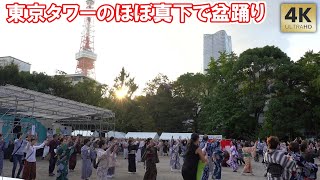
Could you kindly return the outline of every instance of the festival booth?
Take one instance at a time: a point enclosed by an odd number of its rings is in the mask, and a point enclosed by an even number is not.
[[[221,140],[223,139],[222,135],[208,135],[209,140],[211,140],[212,142],[213,139],[218,140],[222,141]],[[200,140],[202,140],[204,135],[200,135]]]
[[[227,139],[223,139],[222,135],[208,135],[209,141],[212,142],[215,138],[215,140],[219,140],[220,141],[221,149],[224,150],[228,151],[229,152],[231,147],[230,145],[232,141],[233,140]],[[202,140],[204,135],[200,135],[200,140]]]
[[[90,131],[78,130],[76,130],[71,133],[72,136],[76,136],[80,135],[85,137],[89,137],[93,136],[94,133]]]
[[[231,144],[232,140],[228,139],[222,139],[224,140],[220,140],[222,141],[220,142],[222,150],[226,150],[226,151],[230,152]]]
[[[126,134],[122,132],[114,131],[110,131],[104,135],[106,136],[104,137],[108,138],[113,137],[119,139],[124,139],[126,136]]]
[[[126,139],[130,138],[139,139],[144,139],[151,138],[157,140],[159,139],[159,134],[158,136],[157,132],[128,132],[125,137]]]
[[[171,133],[163,132],[160,137],[159,139],[162,140],[171,140],[173,138],[175,140],[181,139],[181,140],[185,139],[189,139],[191,138],[191,134],[193,133]]]

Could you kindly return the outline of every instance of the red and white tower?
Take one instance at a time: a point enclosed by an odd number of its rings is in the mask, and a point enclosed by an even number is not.
[[[77,62],[76,73],[79,74],[95,79],[95,62],[97,58],[97,54],[94,53],[94,33],[93,18],[89,16],[85,18],[84,27],[82,34],[80,49],[78,53],[76,53],[76,58]],[[86,9],[89,10],[93,9],[94,1],[95,0],[86,0],[87,5]]]

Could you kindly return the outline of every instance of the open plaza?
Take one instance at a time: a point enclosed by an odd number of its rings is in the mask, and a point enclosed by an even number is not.
[[[262,163],[258,163],[254,162],[254,172],[255,176],[248,175],[240,176],[240,170],[242,170],[243,166],[240,166],[239,172],[232,172],[232,168],[223,168],[222,173],[222,179],[225,180],[264,180],[263,174],[264,172],[264,167]],[[115,178],[113,179],[120,180],[142,180],[145,172],[144,168],[142,163],[138,163],[137,168],[137,174],[128,174],[128,162],[123,157],[118,157],[119,165],[116,169]],[[157,166],[158,173],[157,180],[183,180],[180,172],[170,172],[169,159],[168,157],[160,157],[160,162]],[[48,177],[48,169],[49,161],[45,160],[38,159],[37,164],[37,180],[55,180],[57,177]],[[75,171],[69,173],[69,180],[80,180],[81,170],[81,159],[78,158],[77,165]],[[7,160],[4,163],[4,176],[10,176],[12,168],[12,163]],[[96,170],[93,170],[93,175],[89,180],[96,180]]]

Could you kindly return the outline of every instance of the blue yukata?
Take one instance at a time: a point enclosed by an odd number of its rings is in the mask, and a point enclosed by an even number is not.
[[[208,163],[205,167],[202,175],[201,180],[208,180],[209,178],[209,173],[213,171],[213,167],[212,156],[215,149],[217,145],[217,143],[211,143],[206,141],[202,141],[200,144],[200,148],[203,149],[207,143],[206,152],[207,156],[209,157],[208,159]]]
[[[214,159],[214,164],[215,166],[214,171],[212,177],[212,178],[217,180],[221,179],[221,164],[223,160],[224,156],[224,155],[223,151],[222,151],[220,146],[218,142],[217,144],[218,144],[214,151],[213,155]]]
[[[229,164],[232,168],[234,173],[235,172],[238,170],[237,157],[238,159],[238,152],[235,146],[233,145],[230,149],[231,152],[229,160]]]

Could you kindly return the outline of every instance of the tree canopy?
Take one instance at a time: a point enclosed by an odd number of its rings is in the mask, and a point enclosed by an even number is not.
[[[291,61],[289,57],[279,48],[272,46],[267,46],[260,48],[248,49],[238,56],[233,53],[229,54],[221,53],[220,58],[216,60],[212,59],[205,74],[197,73],[186,73],[181,75],[173,81],[163,74],[159,74],[148,82],[143,89],[144,95],[136,94],[138,87],[133,76],[122,67],[112,86],[104,85],[92,80],[86,80],[73,85],[68,78],[63,75],[49,76],[44,73],[34,73],[19,72],[18,67],[14,65],[0,67],[0,85],[10,84],[37,91],[113,110],[116,114],[116,129],[120,131],[192,132],[212,134],[221,134],[228,138],[236,138],[247,139],[259,137],[263,138],[270,135],[276,135],[282,138],[293,138],[297,136],[303,136],[312,137],[319,136],[320,116],[320,52],[309,51],[296,62]]]

